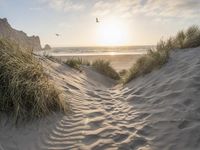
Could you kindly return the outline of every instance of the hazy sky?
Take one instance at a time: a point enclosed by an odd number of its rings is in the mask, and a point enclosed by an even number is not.
[[[0,0],[0,17],[5,18],[6,17],[12,26],[17,29],[22,30],[29,35],[39,35],[41,40],[42,44],[48,43],[53,46],[82,46],[115,45],[150,45],[155,44],[162,37],[164,38],[175,33],[177,31],[194,24],[200,25],[200,0]],[[99,17],[100,23],[94,22],[96,17]],[[61,37],[56,37],[55,33],[61,34]]]

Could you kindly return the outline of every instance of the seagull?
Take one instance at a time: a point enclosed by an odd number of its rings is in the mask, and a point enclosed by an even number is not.
[[[55,34],[57,37],[61,35],[59,34]]]
[[[96,23],[99,23],[99,21],[97,17],[96,19]]]

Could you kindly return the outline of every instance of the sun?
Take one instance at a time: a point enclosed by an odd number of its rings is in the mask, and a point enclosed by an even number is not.
[[[128,33],[127,29],[128,29],[124,22],[121,22],[117,20],[110,20],[106,21],[102,20],[98,25],[98,30],[97,34],[98,38],[98,41],[97,41],[99,45],[112,46],[125,45],[127,43],[128,39]]]

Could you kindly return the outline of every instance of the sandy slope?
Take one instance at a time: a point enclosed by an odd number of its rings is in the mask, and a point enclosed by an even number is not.
[[[200,47],[189,51],[183,50],[174,52],[171,56],[169,62],[163,68],[143,77],[138,78],[127,85],[123,87],[119,85],[115,86],[113,81],[95,72],[88,68],[83,68],[83,72],[81,73],[62,65],[52,62],[45,62],[46,67],[51,75],[52,79],[55,80],[58,87],[62,88],[70,101],[72,111],[69,115],[63,116],[58,114],[39,121],[34,122],[22,127],[14,128],[10,125],[9,121],[5,120],[1,121],[0,130],[0,149],[18,149],[22,150],[29,149],[52,149],[56,150],[61,149],[67,150],[70,149],[92,149],[97,150],[110,149],[131,150],[129,149],[146,150],[163,150],[167,149],[174,150],[196,150],[200,149],[200,103],[199,99],[200,95]]]

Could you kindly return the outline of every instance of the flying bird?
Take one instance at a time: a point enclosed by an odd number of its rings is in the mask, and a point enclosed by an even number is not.
[[[99,23],[99,19],[97,17],[96,19],[96,23]]]
[[[57,37],[61,35],[59,34],[55,34]]]

